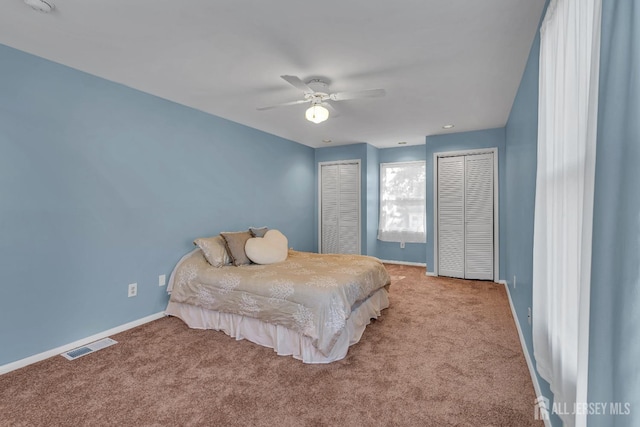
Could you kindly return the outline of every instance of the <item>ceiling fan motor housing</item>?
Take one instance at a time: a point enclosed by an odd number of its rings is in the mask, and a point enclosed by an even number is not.
[[[328,89],[328,84],[327,82],[320,79],[311,79],[306,83],[315,93],[328,94],[327,87]]]

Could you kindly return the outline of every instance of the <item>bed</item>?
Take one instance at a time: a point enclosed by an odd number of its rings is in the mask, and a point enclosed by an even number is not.
[[[345,358],[349,347],[359,341],[367,325],[389,306],[388,293],[390,278],[384,266],[377,258],[359,255],[318,254],[288,250],[286,260],[268,265],[255,264],[211,266],[202,250],[198,248],[183,257],[175,268],[168,283],[169,301],[165,314],[181,318],[190,328],[219,330],[238,340],[245,339],[275,350],[278,355],[288,355],[307,363],[328,363]]]

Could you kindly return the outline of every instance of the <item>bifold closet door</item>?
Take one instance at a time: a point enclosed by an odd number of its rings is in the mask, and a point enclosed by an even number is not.
[[[493,268],[494,264],[494,196],[493,179],[494,173],[493,154],[465,155],[465,279],[493,280],[494,276]]]
[[[321,234],[320,253],[360,254],[360,249],[359,235],[360,231],[360,205],[359,176],[360,172],[358,163],[340,163],[334,164],[321,165],[320,172],[320,208]]]
[[[438,265],[438,274],[440,275],[458,278],[464,278],[465,268],[464,256],[465,252],[465,241],[464,237],[465,227],[465,169],[464,156],[438,158]]]
[[[490,153],[438,158],[438,275],[471,279],[493,280],[494,252],[494,155]]]

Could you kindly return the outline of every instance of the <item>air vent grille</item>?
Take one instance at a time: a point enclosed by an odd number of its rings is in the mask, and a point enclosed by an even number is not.
[[[110,338],[105,338],[81,347],[76,348],[61,354],[64,357],[69,360],[74,360],[85,355],[89,354],[101,349],[108,347],[117,343],[116,341]]]

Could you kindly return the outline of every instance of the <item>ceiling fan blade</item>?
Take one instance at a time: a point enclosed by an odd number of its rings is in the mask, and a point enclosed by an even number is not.
[[[309,86],[296,76],[282,75],[281,78],[283,79],[306,94],[313,94],[314,90],[309,87]]]
[[[369,90],[356,91],[346,92],[341,92],[330,94],[330,99],[334,101],[339,101],[355,99],[366,98],[370,98],[381,97],[385,96],[386,92],[384,89],[371,89]]]
[[[257,110],[261,111],[287,106],[296,105],[300,104],[309,103],[309,101],[307,100],[298,100],[296,101],[291,101],[289,102],[262,107],[258,107]]]
[[[334,118],[340,116],[339,112],[335,108],[335,107],[328,102],[322,102],[321,105],[325,107],[329,110],[330,114],[330,117]]]

